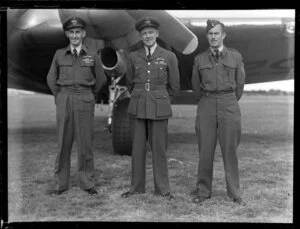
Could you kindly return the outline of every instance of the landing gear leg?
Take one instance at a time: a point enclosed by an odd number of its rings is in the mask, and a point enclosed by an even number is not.
[[[112,142],[114,153],[121,155],[131,155],[132,145],[131,122],[127,114],[127,110],[130,98],[130,95],[126,87],[117,85],[119,78],[115,80],[112,77],[112,83],[109,87],[109,93],[110,91],[109,98],[108,117],[107,130],[111,133],[112,137]]]
[[[115,104],[117,100],[123,92],[127,90],[127,87],[118,85],[116,84],[120,81],[121,77],[114,79],[112,76],[111,81],[112,82],[111,85],[109,87],[109,93],[108,110],[108,119],[106,129],[110,132],[108,133],[112,133],[111,124],[112,126],[112,114],[114,107]]]

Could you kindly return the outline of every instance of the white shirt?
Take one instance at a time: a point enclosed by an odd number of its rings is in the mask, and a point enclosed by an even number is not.
[[[78,45],[80,46],[74,47],[71,45],[70,46],[72,54],[75,54],[73,52],[75,47],[76,51],[77,49],[77,54],[78,56],[81,50],[82,44]]]
[[[152,56],[157,46],[157,43],[156,43],[151,47],[150,48],[150,52]],[[146,57],[148,54],[148,48],[149,47],[145,46],[144,47],[146,51]]]
[[[224,45],[223,45],[218,48],[219,52],[220,53],[221,53],[224,47]],[[211,47],[210,48],[211,50],[214,55],[216,49],[215,49]]]

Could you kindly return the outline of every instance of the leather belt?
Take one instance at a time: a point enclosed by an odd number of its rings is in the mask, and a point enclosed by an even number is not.
[[[146,91],[155,90],[161,90],[166,89],[166,85],[160,85],[149,83],[144,83],[142,84],[134,84],[134,89],[145,89]]]
[[[234,92],[235,91],[202,91],[202,95],[208,96],[211,95],[217,95],[230,94]]]
[[[78,86],[80,87],[70,86],[63,86],[59,88],[62,93],[71,94],[92,94],[92,92],[91,87],[86,87]]]

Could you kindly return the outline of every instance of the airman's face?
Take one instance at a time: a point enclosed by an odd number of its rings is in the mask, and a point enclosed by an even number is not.
[[[207,37],[209,44],[212,48],[218,48],[223,45],[223,40],[225,39],[226,35],[226,33],[222,31],[222,26],[219,24],[211,28],[207,33]]]
[[[69,39],[70,40],[70,44],[75,47],[80,46],[78,45],[82,44],[84,38],[86,34],[86,31],[84,29],[80,28],[74,28],[70,29],[66,31],[66,35]]]
[[[159,31],[156,29],[151,27],[147,27],[143,29],[140,32],[140,38],[145,46],[150,47],[152,47],[156,42],[156,40],[159,35]]]

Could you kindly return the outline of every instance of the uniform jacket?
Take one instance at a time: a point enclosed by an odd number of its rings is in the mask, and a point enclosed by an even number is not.
[[[128,115],[133,118],[150,119],[156,120],[157,119],[166,119],[172,116],[171,101],[176,93],[180,89],[179,78],[178,62],[174,53],[164,49],[158,45],[157,46],[149,61],[148,61],[144,47],[129,54],[126,77],[128,89],[131,94],[131,97],[128,109]],[[145,90],[145,83],[149,83],[150,91]]]
[[[197,99],[199,100],[203,91],[223,92],[230,91],[235,91],[237,100],[241,98],[244,86],[245,80],[245,75],[244,66],[241,54],[237,51],[233,49],[224,46],[217,64],[214,58],[213,54],[210,48],[203,53],[197,55],[194,59],[192,78],[192,86]]]
[[[60,86],[90,87],[95,97],[96,96],[101,87],[106,83],[107,79],[102,66],[101,61],[97,53],[89,49],[84,45],[82,45],[82,48],[76,60],[73,56],[71,52],[70,46],[62,49],[57,50],[54,56],[49,72],[47,76],[47,82],[54,96],[56,96],[60,90]]]

